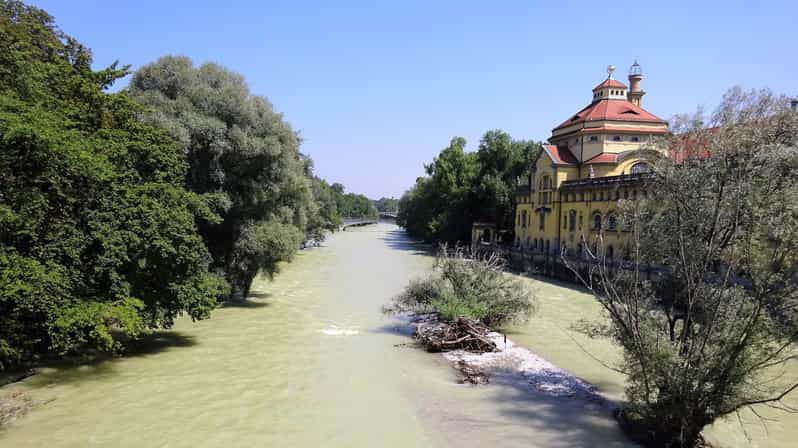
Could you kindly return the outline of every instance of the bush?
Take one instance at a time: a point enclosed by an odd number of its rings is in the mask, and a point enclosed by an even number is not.
[[[487,256],[478,256],[459,247],[451,250],[442,245],[437,256],[433,275],[423,280],[414,280],[383,310],[387,313],[398,313],[409,312],[418,314],[433,313],[443,322],[452,323],[463,317],[491,327],[501,326],[507,323],[527,320],[534,310],[534,302],[532,294],[521,281],[503,272],[504,260],[494,254]]]

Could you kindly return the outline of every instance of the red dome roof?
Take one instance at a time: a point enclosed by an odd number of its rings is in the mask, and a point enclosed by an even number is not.
[[[666,123],[665,121],[624,99],[609,99],[605,98],[594,102],[582,109],[569,119],[557,126],[554,131],[574,124],[591,121],[611,120],[616,121],[657,123]],[[607,80],[606,82],[614,80]]]

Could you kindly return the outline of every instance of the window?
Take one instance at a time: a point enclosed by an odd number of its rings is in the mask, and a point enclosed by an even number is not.
[[[648,164],[644,163],[640,162],[642,163],[637,163],[631,167],[631,171],[630,169],[631,174],[638,174],[647,173],[651,172],[651,168]]]
[[[625,190],[624,193],[624,199],[628,199],[629,198],[629,194],[628,190]]]
[[[620,199],[621,195],[619,190],[616,190],[615,195],[615,199],[618,200]]]
[[[590,137],[589,141],[592,142],[597,142],[598,140],[598,136],[590,136]]]
[[[609,245],[607,248],[606,252],[606,256],[608,259],[612,259],[614,256],[614,249],[612,245]]]
[[[521,215],[521,226],[524,228],[528,227],[527,226],[527,212],[526,210],[522,210]]]
[[[633,136],[632,138],[631,136],[631,141],[634,142],[639,142],[639,137],[635,136]]]
[[[540,230],[544,230],[545,224],[545,213],[546,212],[542,211],[540,213],[540,219],[539,228]]]
[[[616,136],[618,135],[614,136],[613,137],[613,141],[620,141],[622,140],[621,136]]]
[[[572,209],[569,213],[569,217],[568,221],[569,225],[569,230],[573,232],[575,230],[576,224],[576,211]]]
[[[551,178],[548,176],[543,176],[540,181],[540,186],[539,201],[542,206],[550,204],[552,196],[550,191],[552,183],[551,182]]]
[[[602,217],[600,213],[595,213],[592,218],[592,229],[596,231],[597,231],[601,230],[602,224]]]
[[[617,231],[617,218],[614,214],[610,214],[608,218],[608,224],[607,226],[609,231]]]

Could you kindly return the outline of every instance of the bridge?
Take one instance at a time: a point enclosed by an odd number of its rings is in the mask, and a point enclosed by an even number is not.
[[[378,218],[368,217],[352,217],[344,218],[340,228],[342,231],[349,227],[355,227],[376,224],[381,221],[395,221],[397,217],[396,213],[386,213],[380,212]]]

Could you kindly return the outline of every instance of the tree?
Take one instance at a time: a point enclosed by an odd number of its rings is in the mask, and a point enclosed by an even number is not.
[[[444,148],[431,164],[425,166],[427,176],[418,179],[414,187],[400,199],[397,222],[406,228],[411,235],[430,241],[459,242],[469,241],[472,222],[479,220],[486,220],[496,223],[499,228],[512,228],[516,179],[526,171],[529,163],[540,148],[537,144],[525,141],[513,141],[508,134],[501,131],[489,131],[484,135],[477,152],[465,153],[466,140],[460,137],[453,138],[448,147]]]
[[[479,206],[479,216],[483,219],[495,223],[498,229],[512,229],[515,213],[515,196],[516,180],[528,171],[530,161],[534,159],[540,149],[539,145],[529,141],[513,141],[507,133],[497,130],[486,132],[481,141],[477,153],[480,168],[475,192]]]
[[[647,188],[648,198],[624,203],[623,209],[633,240],[629,269],[617,269],[603,257],[599,247],[590,277],[584,278],[610,317],[610,332],[624,350],[623,370],[627,375],[625,421],[643,431],[643,441],[654,446],[696,446],[702,428],[722,416],[763,405],[793,412],[797,411],[782,400],[798,386],[795,378],[782,377],[781,367],[798,356],[798,236],[798,113],[788,109],[786,100],[767,91],[747,92],[736,89],[729,91],[710,122],[711,128],[700,127],[701,119],[691,119],[670,139],[671,157],[660,159]],[[643,274],[644,266],[665,266],[663,278],[649,283]]]
[[[336,202],[338,212],[341,216],[351,218],[374,218],[378,217],[379,212],[371,201],[364,195],[352,193],[346,193],[343,185],[336,183],[332,185],[332,194]]]
[[[389,198],[383,197],[379,199],[372,201],[375,207],[379,212],[390,213],[394,213],[398,210],[398,206],[399,200],[393,197]]]
[[[198,320],[208,316],[224,286],[221,280],[208,272],[209,255],[197,231],[197,221],[213,222],[216,218],[202,199],[182,188],[186,167],[182,154],[169,137],[137,120],[138,107],[123,93],[109,94],[103,91],[128,71],[114,64],[98,72],[91,69],[91,53],[72,38],[58,31],[48,13],[13,0],[0,1],[0,120],[0,369],[44,355],[83,352],[91,349],[114,350],[120,347],[120,338],[135,337],[148,327],[171,326],[177,316],[185,313]]]
[[[398,223],[406,228],[411,235],[430,241],[468,241],[470,233],[470,225],[473,220],[470,203],[473,184],[478,169],[476,155],[465,151],[466,140],[461,137],[455,137],[451,141],[430,164],[425,166],[427,177],[418,179],[414,188],[403,196],[399,203]]]
[[[300,138],[264,98],[251,94],[242,76],[213,63],[207,63],[195,68],[188,57],[164,56],[154,63],[144,66],[135,73],[129,88],[130,95],[146,107],[145,121],[165,130],[178,141],[181,149],[187,154],[189,169],[186,183],[189,189],[203,196],[215,213],[221,216],[221,222],[203,222],[200,231],[213,257],[213,265],[231,282],[233,296],[246,296],[254,278],[260,270],[270,275],[277,272],[279,262],[289,260],[304,238],[330,225],[317,218],[319,209],[313,198],[312,164],[299,151]],[[328,209],[328,216],[331,220],[335,213]]]

